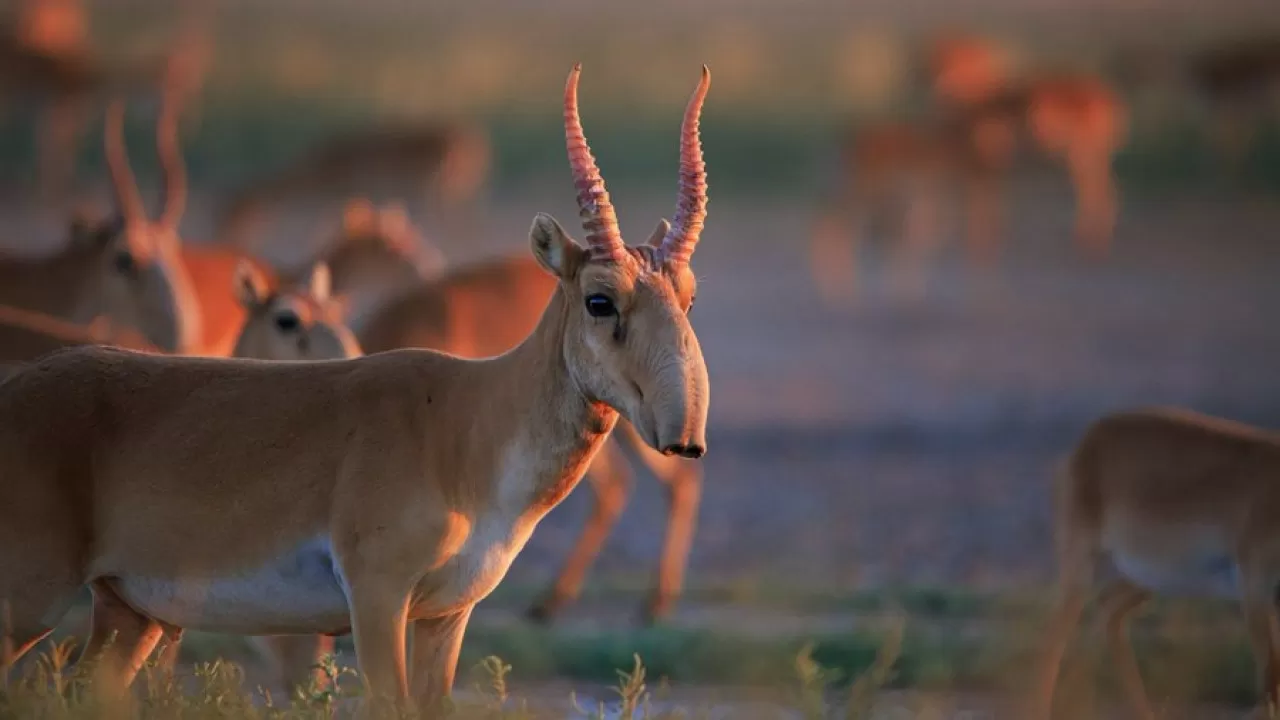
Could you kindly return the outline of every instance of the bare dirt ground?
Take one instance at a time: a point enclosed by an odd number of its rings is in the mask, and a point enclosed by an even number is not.
[[[710,218],[695,264],[702,279],[695,319],[714,385],[704,501],[689,572],[695,582],[751,581],[853,590],[888,583],[955,585],[994,589],[1036,588],[1051,580],[1049,471],[1092,416],[1133,404],[1174,403],[1280,427],[1280,336],[1272,313],[1280,298],[1279,201],[1183,196],[1127,198],[1110,262],[1095,266],[1076,258],[1070,246],[1070,208],[1059,189],[1027,185],[1015,191],[1007,250],[1000,269],[978,273],[951,253],[936,263],[927,295],[914,301],[895,300],[878,285],[884,274],[872,248],[864,267],[865,290],[853,308],[828,309],[812,285],[805,253],[811,218],[806,203],[792,200],[718,198],[713,179]],[[551,211],[569,225],[575,215],[569,191],[553,184],[516,198],[494,198],[468,243],[440,241],[457,264],[498,251],[524,252],[528,223],[537,209]],[[595,577],[634,577],[655,565],[665,517],[660,487],[640,476],[630,505],[596,566]],[[582,489],[546,518],[508,576],[512,583],[541,585],[556,571],[590,508],[590,492]],[[613,189],[626,235],[645,238],[659,215],[671,212],[668,195]],[[15,238],[50,238],[58,233],[53,223],[28,217],[12,204],[5,246],[28,245]],[[941,717],[1006,717],[990,699],[958,697]],[[733,615],[691,604],[681,609],[675,622],[715,624]],[[197,202],[185,229],[193,237],[207,236],[209,204]],[[570,623],[620,620],[624,609],[586,607]],[[518,689],[546,697],[567,695],[567,685]],[[888,695],[913,708],[922,695]],[[510,611],[494,609],[487,621],[503,622]]]

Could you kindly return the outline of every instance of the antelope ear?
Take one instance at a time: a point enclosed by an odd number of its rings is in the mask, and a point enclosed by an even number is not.
[[[656,247],[660,247],[663,240],[670,229],[670,225],[669,221],[661,217],[656,227],[647,241],[647,244]]]
[[[321,262],[316,264],[313,268],[309,283],[309,291],[313,298],[318,302],[323,303],[328,301],[331,297],[332,283],[331,272],[327,263]]]
[[[530,240],[534,256],[543,267],[561,279],[568,279],[574,276],[577,270],[587,257],[587,251],[569,236],[563,228],[551,215],[544,213],[537,213],[530,230]]]
[[[237,298],[243,307],[250,310],[259,307],[266,302],[269,293],[268,284],[261,272],[249,260],[241,259],[237,265],[233,283]]]

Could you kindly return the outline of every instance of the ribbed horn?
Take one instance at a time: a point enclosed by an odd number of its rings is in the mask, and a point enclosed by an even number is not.
[[[689,262],[702,231],[707,212],[707,181],[699,130],[701,112],[710,84],[710,69],[704,64],[700,81],[687,106],[681,130],[680,159],[680,177],[678,201],[669,232],[664,237],[661,247],[663,258],[682,263]]]
[[[117,206],[127,224],[147,221],[146,210],[129,163],[123,132],[125,105],[123,100],[117,98],[110,103],[106,111],[104,126],[104,151]]]
[[[180,144],[179,116],[180,112],[179,101],[173,88],[166,88],[162,101],[162,105],[157,124],[157,151],[163,175],[162,208],[159,225],[171,232],[176,233],[185,209],[187,197],[187,184],[186,169]]]
[[[611,203],[602,177],[585,139],[578,111],[577,89],[581,66],[579,62],[574,66],[567,80],[564,99],[564,116],[567,151],[579,208],[579,212],[592,258],[620,262],[627,256],[614,209]]]

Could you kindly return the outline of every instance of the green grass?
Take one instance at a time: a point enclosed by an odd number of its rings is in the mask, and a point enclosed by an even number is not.
[[[594,686],[613,682],[640,657],[650,682],[664,685],[769,688],[794,699],[801,711],[819,697],[845,704],[852,693],[866,695],[868,686],[940,692],[1017,692],[1026,686],[1045,626],[1046,598],[1034,594],[996,595],[949,588],[905,588],[847,593],[832,589],[783,589],[779,584],[741,583],[692,587],[683,602],[740,613],[766,623],[771,613],[848,613],[848,627],[814,632],[735,630],[731,623],[715,629],[673,625],[648,628],[564,624],[548,627],[475,619],[466,636],[459,669],[463,687],[474,685],[470,669],[483,666],[494,672],[498,656],[519,682],[566,681]],[[1156,602],[1135,621],[1133,636],[1151,698],[1164,703],[1212,702],[1246,707],[1256,699],[1253,662],[1236,609],[1228,602]],[[184,704],[216,694],[224,705],[240,713],[251,688],[227,689],[238,671],[225,660],[254,660],[245,638],[190,632],[183,646],[184,661],[202,668],[199,682],[224,687],[219,691],[184,688],[181,698],[164,700],[164,707],[182,706],[181,717],[204,711]],[[1119,694],[1094,618],[1086,618],[1063,666],[1060,695],[1082,703],[1079,717],[1090,717],[1087,703],[1098,697],[1117,699]],[[10,717],[80,717],[82,708],[13,712],[32,703],[63,703],[47,696],[52,682],[46,660],[43,680],[16,686],[22,697],[0,700],[0,720]],[[639,598],[639,583],[590,586],[581,601],[586,605],[631,604]],[[503,586],[483,607],[519,613],[534,596],[533,588]],[[290,717],[310,717],[314,707],[289,707]],[[338,647],[343,657],[351,657],[350,638],[341,638]],[[822,685],[823,691],[804,690],[806,683]]]

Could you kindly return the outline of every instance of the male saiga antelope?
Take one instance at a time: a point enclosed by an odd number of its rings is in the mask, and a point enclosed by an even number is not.
[[[135,329],[164,351],[193,352],[201,346],[199,303],[191,280],[181,261],[179,241],[173,229],[176,218],[173,195],[166,196],[160,221],[152,222],[147,215],[129,167],[122,133],[124,103],[116,100],[108,106],[104,128],[105,152],[118,216],[100,224],[76,219],[68,246],[52,255],[35,259],[11,257],[0,259],[0,303],[51,315],[84,325],[105,314],[115,326]]]
[[[1280,486],[1275,475],[1280,467],[1280,435],[1243,424],[1177,409],[1146,409],[1103,416],[1087,430],[1058,477],[1055,492],[1059,573],[1056,607],[1048,629],[1045,654],[1035,680],[1030,719],[1048,719],[1059,664],[1096,579],[1094,575],[1105,558],[1116,572],[1097,597],[1122,689],[1139,718],[1154,719],[1127,633],[1128,620],[1154,593],[1235,597],[1240,600],[1267,703],[1273,710],[1280,699],[1280,632],[1274,603],[1280,580]]]
[[[495,358],[473,360],[412,348],[345,360],[298,363],[160,356],[97,347],[61,350],[0,383],[0,593],[12,640],[7,665],[48,634],[85,584],[93,589],[97,618],[84,652],[102,657],[95,667],[105,688],[127,687],[165,629],[188,628],[245,634],[351,633],[369,696],[409,701],[405,633],[413,623],[413,695],[427,707],[451,690],[463,633],[474,605],[496,586],[540,519],[571,491],[621,415],[635,426],[648,445],[668,454],[699,458],[704,452],[709,383],[698,340],[686,316],[697,288],[689,263],[703,226],[707,193],[697,121],[710,81],[706,68],[682,123],[680,199],[669,231],[659,243],[627,246],[578,119],[576,66],[565,85],[566,146],[587,239],[579,246],[550,215],[537,214],[529,232],[533,252],[559,284],[537,327],[522,344]]]
[[[534,259],[520,256],[492,258],[445,273],[440,279],[399,294],[378,308],[357,333],[361,345],[369,354],[405,347],[426,348],[477,359],[506,352],[532,331],[558,284],[555,278],[547,274]],[[644,607],[646,623],[668,616],[680,594],[697,516],[702,480],[699,464],[683,458],[666,456],[647,448],[628,423],[622,422],[592,461],[586,475],[595,494],[595,508],[552,587],[530,608],[530,617],[544,623],[579,596],[586,574],[624,508],[630,491],[631,478],[624,445],[665,485],[668,495],[668,519],[656,587]],[[652,238],[658,242],[669,230],[662,222]]]

